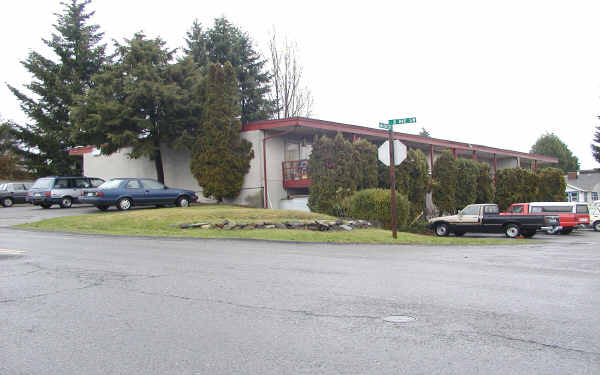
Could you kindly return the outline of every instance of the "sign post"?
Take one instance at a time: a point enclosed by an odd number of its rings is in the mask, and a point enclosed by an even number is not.
[[[400,155],[401,160],[395,160],[393,133],[393,125],[416,123],[416,117],[408,118],[388,120],[388,124],[379,122],[379,127],[388,130],[389,157],[390,175],[391,212],[392,218],[392,235],[395,240],[397,237],[397,217],[396,196],[395,169],[396,161],[399,164],[406,158],[406,147],[400,143],[404,147],[403,154]],[[381,160],[385,163],[387,161]]]

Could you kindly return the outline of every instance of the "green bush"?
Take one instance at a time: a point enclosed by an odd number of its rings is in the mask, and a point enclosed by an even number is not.
[[[392,224],[391,207],[391,201],[390,190],[380,189],[364,189],[353,194],[350,200],[350,216],[356,219],[360,219],[382,223],[385,229],[390,229]],[[397,220],[398,227],[404,226],[408,223],[409,207],[407,196],[396,192]]]
[[[456,162],[452,152],[448,150],[441,153],[441,154],[434,163],[433,172],[433,176],[434,180],[432,184],[433,202],[439,209],[443,213],[454,213],[456,210],[456,194],[457,176],[458,172]]]
[[[456,160],[457,172],[457,178],[455,195],[456,207],[457,209],[461,209],[470,204],[474,204],[477,198],[478,179],[480,171],[478,163],[470,159],[460,158]]]
[[[488,203],[493,202],[494,198],[494,187],[493,180],[491,174],[491,167],[487,162],[478,163],[479,167],[479,175],[477,181],[477,196],[476,203]]]
[[[495,201],[501,210],[505,210],[509,206],[514,203],[519,203],[536,201],[538,197],[538,177],[529,170],[518,168],[506,168],[498,171],[496,177],[496,188]]]
[[[566,185],[562,170],[557,168],[548,167],[539,170],[538,177],[538,184],[537,201],[565,201],[566,199],[565,193]]]

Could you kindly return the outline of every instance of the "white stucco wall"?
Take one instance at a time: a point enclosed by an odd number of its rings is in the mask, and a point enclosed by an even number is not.
[[[263,189],[264,184],[263,179],[263,157],[262,148],[263,130],[255,130],[240,133],[241,138],[249,141],[252,145],[252,149],[254,153],[254,157],[250,162],[250,167],[249,171],[244,178],[244,180],[240,194],[237,198],[227,202],[234,204],[245,205],[249,205],[258,207],[262,207],[263,198],[264,194]]]
[[[127,155],[131,150],[131,148],[125,148],[110,155],[94,155],[94,153],[87,153],[83,155],[83,164],[84,174],[89,177],[98,177],[108,181],[113,178],[126,177],[149,178],[156,179],[156,175],[154,162],[145,157],[137,159],[132,159]]]
[[[505,158],[497,158],[496,164],[497,166],[497,170],[508,168],[515,168],[518,166],[518,162],[516,157],[509,157]]]

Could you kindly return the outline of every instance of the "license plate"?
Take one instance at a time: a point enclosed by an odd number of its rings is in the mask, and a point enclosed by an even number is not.
[[[95,196],[95,193],[89,192],[88,191],[87,196]]]
[[[41,196],[41,194],[39,193],[35,193],[36,198],[37,197]]]

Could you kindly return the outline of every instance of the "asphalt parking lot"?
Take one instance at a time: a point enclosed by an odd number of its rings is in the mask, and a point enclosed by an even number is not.
[[[56,217],[78,215],[90,213],[99,213],[99,210],[90,205],[74,205],[70,208],[62,209],[57,204],[48,209],[44,209],[39,206],[35,206],[30,204],[17,204],[8,208],[0,207],[0,227],[5,227],[53,218]]]

